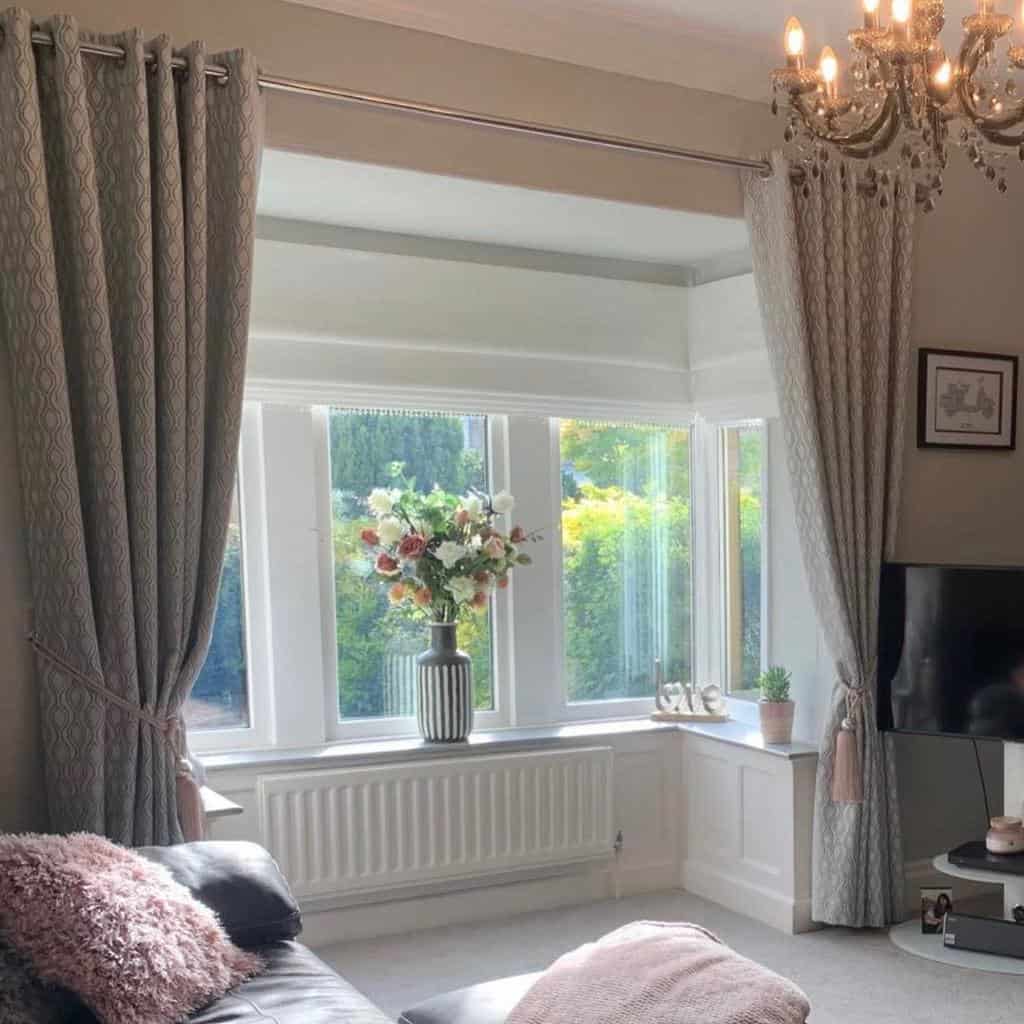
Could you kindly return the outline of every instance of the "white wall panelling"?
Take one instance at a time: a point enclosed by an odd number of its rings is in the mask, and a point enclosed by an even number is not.
[[[680,879],[684,888],[785,931],[796,932],[810,929],[811,827],[816,757],[786,758],[697,736],[686,736],[683,751],[682,787],[685,794],[685,848]]]

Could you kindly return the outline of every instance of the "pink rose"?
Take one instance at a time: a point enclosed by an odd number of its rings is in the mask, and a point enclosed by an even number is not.
[[[483,546],[484,553],[490,558],[496,560],[501,559],[505,553],[505,547],[500,537],[495,536],[491,536]]]
[[[506,574],[498,578],[497,583],[497,587],[500,589],[506,589],[509,585],[509,578]]]
[[[515,525],[510,534],[510,541],[514,544],[521,543],[527,539],[527,534],[523,526]]]
[[[468,525],[471,520],[471,517],[469,512],[463,508],[459,508],[456,512],[454,518],[455,524],[461,527]]]
[[[398,562],[388,554],[382,552],[378,557],[375,564],[376,571],[384,575],[393,575],[398,572],[399,568]]]
[[[420,607],[426,607],[430,605],[432,601],[432,593],[429,587],[421,587],[414,592],[413,598],[416,605]]]
[[[482,591],[477,591],[474,595],[471,601],[471,605],[474,610],[479,611],[486,609],[488,602],[488,597],[486,593]]]
[[[363,542],[367,545],[373,547],[378,546],[380,542],[379,534],[372,528],[366,528],[361,531],[360,536]]]
[[[422,557],[426,549],[426,541],[424,537],[415,533],[411,533],[403,537],[398,547],[398,555],[403,559],[409,561],[415,561]]]

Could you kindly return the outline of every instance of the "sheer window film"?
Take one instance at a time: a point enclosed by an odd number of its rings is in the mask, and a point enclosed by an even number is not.
[[[198,731],[247,729],[251,726],[247,654],[245,603],[244,543],[237,483],[232,503],[213,630],[208,654],[185,708],[185,720],[189,729]]]
[[[403,481],[426,493],[437,487],[455,494],[488,489],[487,420],[481,416],[397,412],[332,408],[329,414],[331,533],[334,573],[338,720],[407,717],[415,714],[416,658],[428,645],[428,629],[425,623],[410,620],[404,612],[389,605],[386,586],[373,580],[371,562],[359,533],[376,522],[366,504],[372,489],[401,486]],[[472,656],[476,709],[482,711],[494,708],[492,613],[471,617],[459,625],[459,646]]]
[[[725,665],[728,692],[735,698],[758,699],[757,685],[763,662],[762,610],[763,604],[763,512],[764,431],[761,424],[722,427],[721,436],[723,475],[723,553],[725,624]]]
[[[690,431],[684,428],[562,420],[559,424],[563,585],[564,668],[569,702],[652,697],[654,659],[660,659],[668,680],[690,681],[692,672],[692,580]]]

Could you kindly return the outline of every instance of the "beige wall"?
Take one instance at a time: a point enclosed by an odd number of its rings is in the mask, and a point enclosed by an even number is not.
[[[1024,219],[1024,177],[1016,166],[1009,167],[1010,192],[1002,196],[968,165],[961,153],[952,154],[946,188],[935,213],[920,220],[916,251],[913,335],[916,347],[939,347],[1024,354],[1020,312],[1022,298],[1020,249]],[[908,561],[971,564],[1024,564],[1024,440],[1016,453],[919,450],[916,443],[916,355],[906,403],[905,484],[896,557]],[[980,835],[985,822],[973,753],[968,742],[921,737],[899,737],[897,748],[902,799],[907,820],[906,852],[909,859],[921,858]],[[983,744],[986,773],[997,806],[1002,794],[1002,750],[1000,744]]]

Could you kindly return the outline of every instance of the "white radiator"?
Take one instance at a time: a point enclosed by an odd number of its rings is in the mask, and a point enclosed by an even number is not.
[[[400,764],[262,776],[257,787],[262,837],[300,898],[358,895],[455,879],[474,879],[521,869],[561,866],[609,856],[612,848],[612,748],[596,747],[419,761]]]

